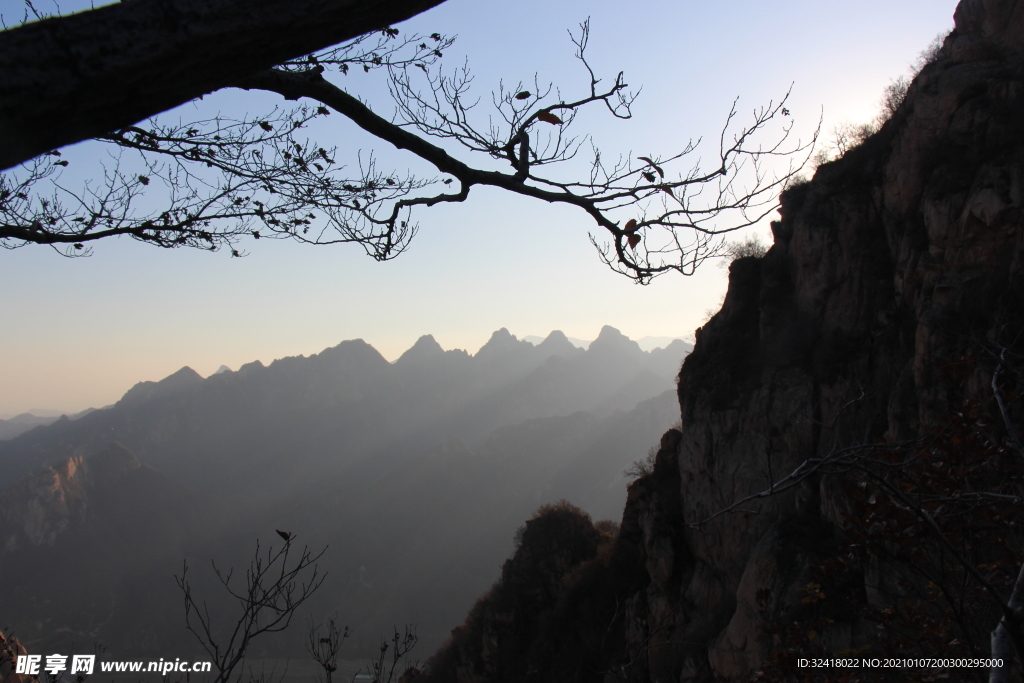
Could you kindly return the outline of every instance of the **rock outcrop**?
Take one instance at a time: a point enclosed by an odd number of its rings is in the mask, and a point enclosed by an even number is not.
[[[0,600],[4,631],[17,637],[30,654],[72,653],[83,643],[100,643],[125,655],[168,643],[166,620],[152,618],[153,613],[171,613],[171,608],[154,609],[154,605],[171,605],[180,597],[171,578],[173,570],[196,544],[206,544],[220,505],[197,496],[137,459],[133,452],[116,442],[86,457],[75,456],[38,470],[0,494],[0,576],[4,577]],[[0,681],[13,680],[3,678],[2,646],[0,642]]]
[[[564,654],[546,659],[533,650],[525,669],[541,680],[739,681],[775,677],[793,652],[858,653],[905,643],[904,654],[985,653],[999,608],[955,555],[921,551],[940,546],[915,510],[925,485],[906,474],[910,467],[928,467],[928,484],[938,486],[944,457],[959,459],[947,513],[971,492],[967,479],[987,468],[1009,480],[1018,475],[1021,454],[1006,446],[1021,429],[1021,406],[999,410],[994,396],[1016,391],[1024,320],[1024,46],[1024,5],[1017,0],[963,0],[939,56],[916,77],[901,107],[878,133],[837,161],[820,167],[812,181],[784,192],[772,247],[764,258],[741,258],[731,265],[729,290],[721,310],[700,331],[678,379],[682,429],[665,434],[653,471],[632,485],[615,549],[563,587],[554,609],[564,629],[544,649]],[[1008,595],[1019,562],[1019,509],[982,513],[978,506],[973,514],[992,514],[1000,549],[975,550],[994,590]],[[959,625],[921,616],[917,641],[893,621],[944,603],[938,583],[898,572],[901,565],[925,573],[932,565],[975,586],[977,599],[959,597]],[[461,675],[448,649],[439,654],[425,681],[501,680]],[[911,547],[922,553],[902,565],[900,551]],[[964,531],[942,531],[968,548]],[[602,621],[604,634],[595,641],[594,621]],[[894,503],[881,513],[882,498]]]
[[[595,558],[603,544],[608,544],[612,535],[595,528],[589,516],[563,500],[560,504],[545,506],[518,531],[516,553],[503,565],[501,577],[489,593],[481,598],[472,609],[464,625],[454,630],[451,641],[433,661],[431,677],[479,681],[519,681],[530,678],[539,671],[537,659],[544,658],[543,645],[559,622],[556,608],[565,583],[573,571]]]
[[[945,418],[970,401],[993,409],[992,377],[1000,354],[1024,329],[1024,224],[1024,137],[1018,115],[1024,105],[1024,10],[1018,1],[963,0],[939,59],[926,67],[912,85],[901,108],[879,133],[841,160],[820,169],[813,182],[785,193],[772,249],[764,258],[735,261],[724,307],[701,331],[680,376],[679,392],[684,430],[678,455],[684,522],[701,522],[748,495],[762,491],[809,459],[825,459],[840,449],[875,442],[905,442],[941,432]],[[692,560],[683,583],[663,587],[673,599],[647,605],[654,623],[669,624],[675,640],[705,644],[696,652],[682,653],[672,672],[683,677],[744,679],[764,663],[774,644],[756,593],[769,589],[776,599],[809,583],[811,558],[829,553],[821,545],[840,535],[846,522],[836,511],[851,507],[827,477],[816,477],[752,506],[759,514],[728,514],[685,533]],[[954,385],[943,374],[954,363],[964,372]],[[794,528],[818,528],[807,538],[795,538]]]
[[[38,470],[18,486],[7,491],[0,506],[0,526],[3,530],[1,550],[9,553],[24,545],[35,546],[52,545],[57,538],[84,520],[88,512],[91,497],[105,494],[108,489],[116,487],[131,472],[139,468],[140,464],[132,453],[116,442],[105,450],[89,457],[76,456]]]
[[[16,637],[7,637],[0,631],[0,680],[4,683],[38,683],[38,677],[16,673],[17,657],[27,654],[25,648],[21,645]]]

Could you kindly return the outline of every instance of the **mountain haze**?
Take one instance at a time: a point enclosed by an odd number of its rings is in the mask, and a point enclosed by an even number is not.
[[[394,623],[417,623],[426,649],[437,647],[476,597],[492,582],[518,525],[540,505],[567,497],[599,517],[617,517],[625,499],[624,469],[656,442],[657,435],[676,419],[673,378],[689,348],[681,342],[649,353],[607,326],[585,352],[556,331],[536,346],[499,329],[476,355],[443,349],[427,334],[392,364],[362,340],[347,341],[314,355],[246,365],[203,378],[187,367],[157,382],[138,382],[113,406],[71,421],[63,419],[0,444],[0,571],[8,587],[0,604],[0,618],[30,651],[61,651],[62,643],[98,641],[129,656],[190,653],[196,646],[184,628],[180,594],[172,579],[187,558],[197,587],[227,614],[208,565],[244,567],[257,542],[278,542],[275,529],[287,529],[312,548],[329,547],[321,565],[330,575],[310,609],[316,619],[335,613],[354,629],[350,652],[370,655]],[[301,629],[293,629],[252,655],[279,656],[303,652]]]
[[[0,419],[0,441],[11,439],[39,426],[49,425],[66,416],[56,411],[52,411],[33,409],[33,410],[5,419]],[[71,420],[75,420],[95,410],[91,408],[66,417]]]

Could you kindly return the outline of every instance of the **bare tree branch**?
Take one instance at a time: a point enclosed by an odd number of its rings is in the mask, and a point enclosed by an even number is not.
[[[326,624],[319,626],[315,626],[310,622],[308,633],[307,650],[324,671],[323,679],[318,675],[318,681],[325,683],[332,683],[333,674],[337,669],[338,654],[341,646],[351,633],[346,625],[339,629],[337,622],[337,614],[335,616],[328,618]]]
[[[97,138],[117,149],[102,181],[75,191],[59,183],[61,169],[69,163],[57,151],[0,180],[0,245],[11,248],[31,243],[54,245],[67,255],[88,253],[87,242],[122,234],[163,247],[235,248],[241,238],[285,237],[316,244],[355,242],[380,261],[403,252],[418,228],[411,218],[414,208],[466,201],[473,186],[491,186],[544,201],[572,205],[587,213],[605,235],[604,241],[590,237],[604,263],[643,284],[665,271],[692,274],[698,265],[722,252],[721,234],[756,224],[776,208],[778,194],[804,162],[813,142],[789,141],[792,126],[783,100],[755,110],[747,126],[738,126],[736,101],[726,119],[710,169],[687,160],[698,150],[699,139],[670,155],[626,155],[608,166],[590,137],[569,132],[579,110],[598,104],[616,118],[629,119],[634,98],[621,72],[604,87],[587,60],[588,22],[571,38],[588,78],[580,95],[565,99],[554,85],[501,85],[491,99],[494,110],[484,121],[471,91],[472,75],[466,65],[448,74],[437,63],[453,41],[439,34],[401,38],[394,28],[238,78],[234,87],[277,93],[287,100],[312,100],[312,105],[237,121],[219,116],[200,122],[125,126]],[[372,154],[351,170],[336,160],[336,150],[296,136],[308,122],[333,110],[372,135],[431,164],[442,176],[431,179],[378,170]],[[354,68],[386,71],[395,117],[389,120],[327,77],[329,73],[342,76]],[[143,195],[149,198],[159,190],[165,192],[161,211],[145,213]],[[442,146],[450,142],[477,158],[466,162]],[[593,151],[587,172],[574,162],[587,146]],[[123,169],[122,154],[129,150],[140,158]],[[36,189],[48,182],[54,189],[44,198]],[[512,172],[493,170],[494,164],[512,166]],[[784,169],[776,169],[775,157],[783,157]]]
[[[407,658],[418,642],[418,637],[415,632],[415,627],[411,625],[406,625],[402,634],[395,628],[390,642],[382,638],[377,659],[372,661],[370,665],[374,683],[391,683],[396,680],[394,675],[398,673],[400,677],[403,672],[401,666],[407,664]],[[386,655],[390,649],[391,654],[390,663]]]
[[[318,590],[325,578],[325,574],[320,574],[316,562],[326,553],[326,548],[315,555],[305,546],[296,556],[292,551],[293,534],[287,534],[284,545],[277,549],[270,547],[262,554],[259,542],[245,575],[244,586],[233,580],[233,570],[223,571],[213,564],[213,570],[226,591],[235,600],[240,612],[228,633],[218,633],[206,601],[200,600],[193,595],[186,561],[181,576],[174,577],[184,596],[186,625],[212,660],[217,670],[216,683],[228,683],[235,668],[241,663],[252,640],[260,635],[282,631],[288,627],[298,608]]]
[[[62,17],[47,18],[0,32],[0,151],[0,169],[6,169],[63,146],[105,134],[133,124],[231,84],[249,74],[395,24],[443,2],[439,0],[132,0]]]

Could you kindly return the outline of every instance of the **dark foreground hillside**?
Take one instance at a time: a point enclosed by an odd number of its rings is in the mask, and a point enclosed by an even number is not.
[[[701,329],[678,383],[683,428],[665,433],[653,472],[632,484],[617,537],[607,539],[585,516],[565,509],[545,512],[531,522],[497,584],[480,600],[446,646],[427,663],[424,681],[507,681],[988,680],[988,668],[800,669],[800,657],[989,657],[990,640],[1022,564],[1024,483],[1023,408],[1020,397],[1024,359],[1024,4],[1014,0],[963,0],[939,57],[918,75],[901,107],[875,136],[782,197],[781,220],[773,225],[775,243],[766,256],[735,261],[723,309]],[[544,528],[561,539],[561,552],[550,556],[531,529]]]

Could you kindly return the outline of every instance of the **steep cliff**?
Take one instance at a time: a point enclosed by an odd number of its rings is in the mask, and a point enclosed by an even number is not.
[[[57,537],[85,519],[90,499],[96,497],[98,489],[107,494],[106,489],[117,485],[140,465],[134,455],[119,444],[113,443],[109,448],[88,458],[76,456],[36,471],[20,487],[7,492],[0,506],[0,521],[3,529],[2,546],[4,551],[11,551],[23,546],[52,545]]]
[[[0,612],[7,635],[16,637],[31,654],[65,652],[79,643],[119,643],[118,634],[131,634],[136,652],[169,641],[164,636],[167,620],[153,619],[151,605],[171,605],[181,599],[171,579],[173,570],[196,544],[205,541],[210,518],[218,508],[138,461],[135,455],[117,442],[87,457],[75,456],[40,469],[0,495],[0,575],[5,589],[0,593]],[[3,646],[0,641],[0,681],[4,681]]]
[[[1024,316],[1024,126],[1024,4],[1015,0],[963,0],[939,56],[918,75],[899,110],[874,136],[784,195],[768,255],[734,261],[724,307],[703,327],[678,379],[683,430],[665,434],[653,473],[632,485],[615,548],[584,563],[551,606],[563,628],[549,643],[522,668],[542,680],[612,680],[687,681],[789,679],[796,655],[835,653],[983,657],[1000,612],[995,594],[1008,595],[1020,561],[1021,475],[1019,384]],[[459,634],[435,659],[426,680],[500,680],[488,674],[469,677],[452,652],[469,648]],[[883,672],[831,671],[850,680],[883,680]],[[929,672],[893,671],[899,680],[931,680]],[[986,672],[960,671],[964,680]]]

